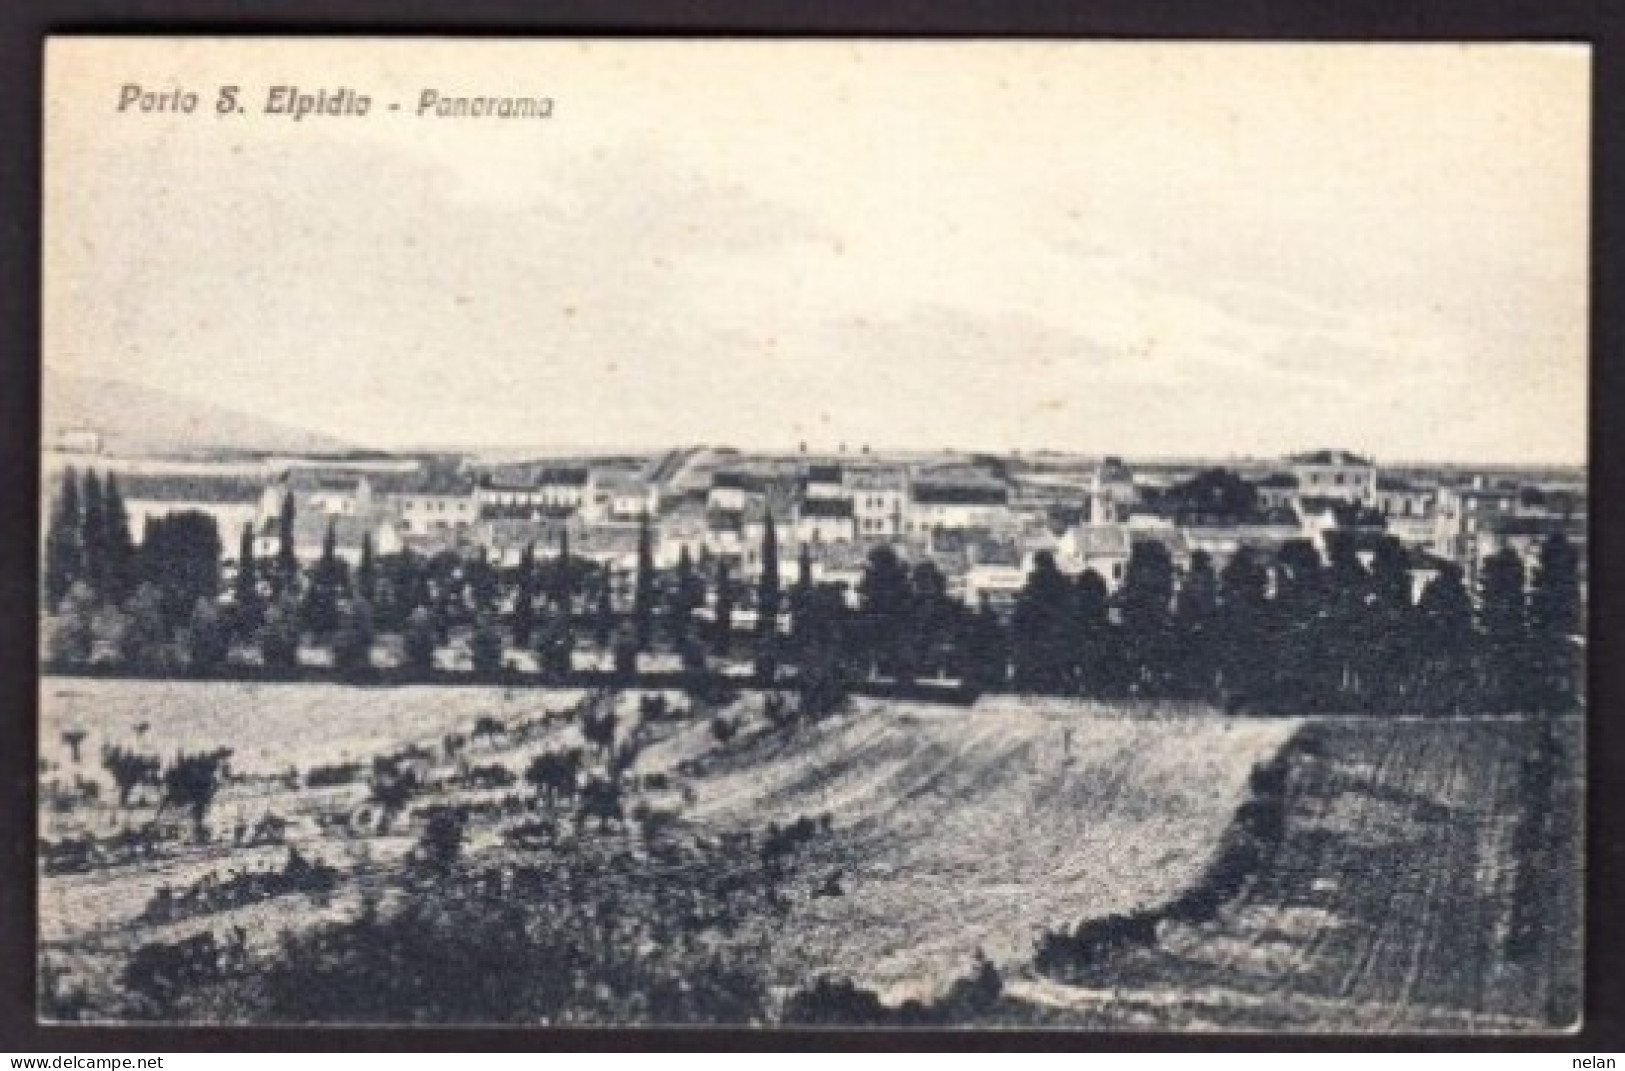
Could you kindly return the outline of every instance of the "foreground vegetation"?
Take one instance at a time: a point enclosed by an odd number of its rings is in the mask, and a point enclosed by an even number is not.
[[[813,716],[784,699],[541,690],[270,688],[224,683],[46,681],[42,808],[42,1011],[56,1019],[1003,1024],[1130,1026],[1524,1028],[1568,1022],[1576,996],[1578,726],[1523,718],[1416,721],[1239,719],[1170,709],[998,698],[965,710],[859,700],[842,712]],[[171,780],[214,790],[171,799]]]

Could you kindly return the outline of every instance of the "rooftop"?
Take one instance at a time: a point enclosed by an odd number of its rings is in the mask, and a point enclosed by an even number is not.
[[[1369,467],[1375,464],[1372,460],[1342,449],[1321,449],[1292,456],[1289,460],[1296,465],[1330,465],[1352,467]]]

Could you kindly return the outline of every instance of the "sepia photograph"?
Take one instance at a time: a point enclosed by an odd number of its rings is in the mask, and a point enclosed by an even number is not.
[[[45,44],[43,140],[37,1012],[41,1022],[180,1026],[654,1026],[1537,1036],[1581,1029],[1584,942],[1591,52],[1585,45],[1134,41],[56,36]]]

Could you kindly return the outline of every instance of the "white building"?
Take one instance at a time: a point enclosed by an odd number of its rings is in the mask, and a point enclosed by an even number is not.
[[[906,480],[901,471],[889,470],[848,473],[846,484],[853,508],[854,525],[861,538],[884,538],[902,534],[907,501]]]
[[[1092,475],[1089,492],[1089,521],[1097,524],[1124,522],[1138,499],[1138,491],[1131,471],[1118,457],[1106,457]]]
[[[1373,461],[1342,450],[1320,450],[1295,456],[1288,460],[1292,473],[1297,479],[1299,496],[1307,498],[1327,497],[1368,504],[1375,500],[1377,468]]]
[[[911,488],[908,510],[904,518],[904,534],[925,534],[939,529],[988,528],[1004,527],[1009,523],[1008,490],[1003,484],[990,481],[975,483],[967,482],[941,483],[916,481]]]
[[[797,543],[830,543],[850,541],[856,538],[853,500],[841,498],[809,498],[801,503],[796,512],[794,535]]]

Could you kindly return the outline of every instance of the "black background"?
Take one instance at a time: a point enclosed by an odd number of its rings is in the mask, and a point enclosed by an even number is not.
[[[1625,1049],[1625,954],[1621,953],[1625,906],[1625,724],[1618,620],[1625,531],[1620,410],[1625,401],[1621,319],[1625,233],[1625,0],[1350,0],[1092,0],[1067,4],[1056,0],[805,0],[731,4],[700,0],[522,3],[511,0],[296,0],[274,4],[229,0],[148,0],[144,2],[0,0],[0,367],[0,741],[0,1050],[40,1054],[107,1051],[315,1050],[320,1051],[610,1049],[864,1049],[1367,1050],[1620,1052]],[[39,403],[39,328],[41,69],[46,34],[71,33],[218,33],[476,36],[671,36],[1050,37],[1317,40],[1527,40],[1589,42],[1594,46],[1591,378],[1590,695],[1587,839],[1585,1023],[1577,1037],[1176,1035],[974,1032],[841,1032],[712,1030],[204,1029],[41,1027],[34,1023]]]

